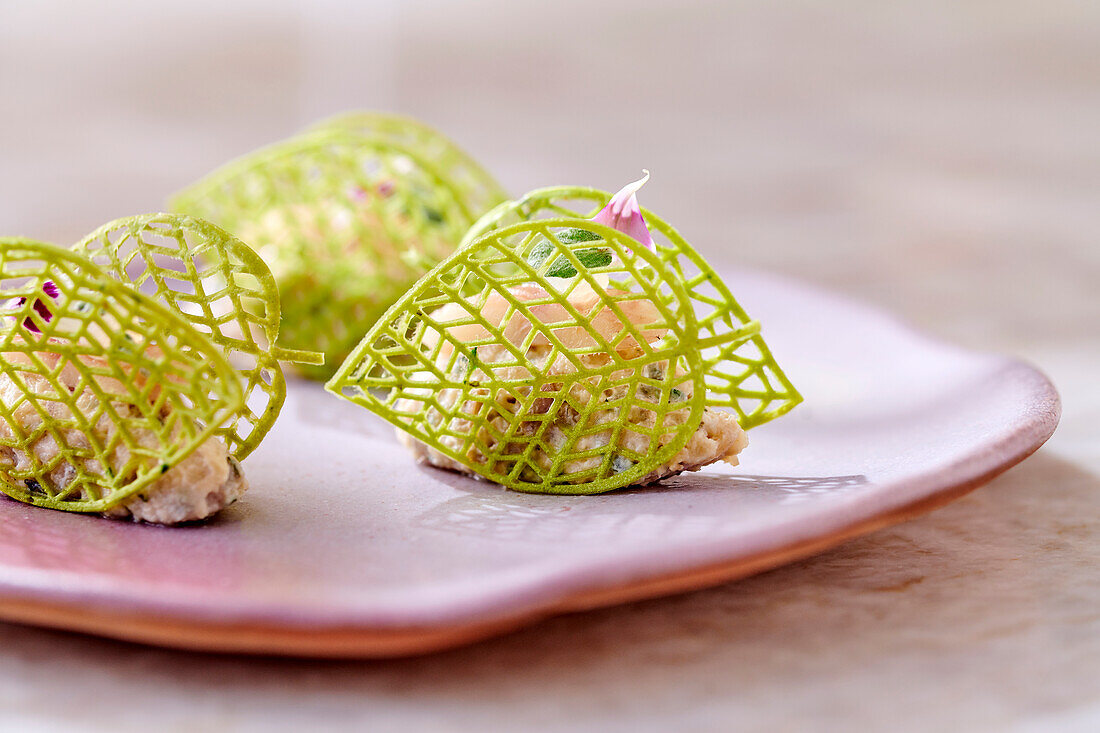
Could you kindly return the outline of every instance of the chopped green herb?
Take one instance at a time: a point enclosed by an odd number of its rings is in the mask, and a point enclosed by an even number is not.
[[[576,257],[585,268],[593,268],[604,267],[612,263],[613,256],[609,250],[597,248],[585,248],[573,251]],[[556,246],[544,238],[534,245],[527,256],[527,263],[538,270],[554,252]],[[577,276],[578,272],[571,262],[563,256],[559,256],[550,266],[545,274],[550,277],[569,278]],[[568,229],[558,235],[560,241],[567,244],[599,240],[599,236],[582,229]]]
[[[452,371],[452,376],[457,379],[465,379],[471,370],[471,364],[469,358],[464,354],[459,354],[456,359]]]
[[[684,401],[686,398],[683,392],[677,388],[673,388],[670,392],[669,402],[677,402]]]
[[[543,264],[553,251],[554,247],[549,241],[542,239],[535,244],[535,245],[528,254],[527,261],[533,268],[538,269]]]
[[[467,382],[476,362],[477,356],[477,347],[473,347],[470,356],[460,353],[456,358],[452,372],[453,378]]]
[[[612,260],[612,255],[610,251],[596,248],[588,248],[574,251],[575,256],[585,268],[595,268],[604,267],[610,264]],[[546,274],[551,277],[574,277],[578,274],[573,264],[561,256],[549,269]]]
[[[587,229],[575,228],[567,228],[557,233],[557,238],[563,243],[570,244],[588,241],[597,241],[603,239],[597,234]]]

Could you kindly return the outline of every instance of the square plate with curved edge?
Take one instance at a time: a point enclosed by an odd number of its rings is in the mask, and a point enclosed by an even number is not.
[[[1054,432],[1060,410],[1057,394],[1045,376],[1025,364],[935,343],[871,308],[761,272],[724,272],[734,294],[761,323],[770,346],[806,401],[789,415],[752,431],[740,468],[713,467],[650,487],[587,497],[527,495],[413,463],[385,425],[364,410],[324,393],[317,384],[294,383],[279,423],[244,468],[253,487],[244,500],[202,527],[160,528],[67,514],[0,500],[0,618],[182,648],[311,656],[382,657],[438,650],[498,634],[547,616],[717,584],[813,554],[856,535],[921,514],[958,497],[1031,454]]]

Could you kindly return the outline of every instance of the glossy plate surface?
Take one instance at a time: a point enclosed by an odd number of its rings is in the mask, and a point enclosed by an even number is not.
[[[519,495],[457,475],[413,464],[385,425],[365,411],[327,395],[316,384],[294,383],[281,419],[260,449],[244,465],[253,488],[242,501],[205,526],[166,529],[48,511],[0,499],[0,618],[153,643],[200,649],[322,656],[387,656],[423,652],[473,641],[558,613],[695,588],[741,577],[827,548],[845,539],[927,511],[966,492],[1029,455],[1051,435],[1059,418],[1058,396],[1046,377],[1025,364],[932,342],[877,311],[775,276],[740,271],[723,273],[737,298],[763,325],[768,344],[807,401],[787,416],[753,431],[740,468],[713,468],[669,480],[662,486],[592,497]]]

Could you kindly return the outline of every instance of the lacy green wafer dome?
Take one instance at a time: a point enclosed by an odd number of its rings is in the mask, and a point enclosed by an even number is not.
[[[233,468],[257,446],[273,423],[285,397],[285,384],[278,360],[319,357],[267,347],[278,338],[279,304],[272,276],[260,259],[247,247],[213,225],[184,216],[158,214],[113,221],[70,249],[24,239],[0,239],[0,301],[5,303],[0,331],[0,490],[18,500],[55,509],[84,512],[106,512],[149,488],[211,440],[220,441],[223,472],[227,453]]]
[[[214,221],[254,247],[275,274],[283,301],[283,340],[289,348],[324,351],[328,365],[300,368],[307,376],[325,379],[378,317],[423,274],[453,251],[473,221],[505,198],[500,186],[462,150],[438,132],[418,122],[393,115],[357,113],[334,118],[292,138],[233,161],[173,198],[171,208]]]
[[[652,234],[652,246],[598,221],[612,196],[595,188],[563,187],[539,190],[493,209],[472,227],[460,248],[423,278],[376,323],[326,386],[380,415],[413,439],[413,448],[435,465],[461,468],[517,490],[550,493],[597,493],[653,480],[716,460],[732,458],[744,446],[743,431],[790,411],[801,398],[776,363],[759,332],[716,273],[674,229],[649,211],[637,209]],[[693,463],[685,455],[702,451],[708,458]]]

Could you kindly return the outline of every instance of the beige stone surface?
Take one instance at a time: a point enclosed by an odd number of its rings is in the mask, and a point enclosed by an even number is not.
[[[586,183],[613,189],[645,166],[655,173],[645,198],[713,259],[782,271],[879,304],[931,333],[959,344],[1021,355],[1047,370],[1064,395],[1064,422],[1046,449],[983,489],[925,518],[857,540],[813,559],[718,589],[553,620],[499,640],[436,656],[386,663],[318,663],[185,654],[0,624],[0,723],[19,730],[290,729],[367,725],[404,730],[1100,730],[1100,83],[1100,4],[1075,2],[787,3],[470,2],[20,3],[0,2],[0,232],[68,242],[110,218],[160,208],[167,195],[221,161],[349,107],[396,109],[434,122],[470,149],[515,192],[553,183]]]

